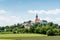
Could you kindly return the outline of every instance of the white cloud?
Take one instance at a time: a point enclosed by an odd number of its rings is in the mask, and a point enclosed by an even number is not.
[[[35,13],[40,14],[60,14],[60,9],[55,9],[53,10],[29,10],[28,13],[30,13],[37,14]]]
[[[19,23],[20,21],[19,17],[16,16],[8,16],[6,15],[7,13],[10,13],[7,11],[6,10],[0,10],[0,26],[12,25],[13,24]],[[1,14],[2,14],[2,15]],[[5,14],[5,15],[4,15]]]
[[[8,12],[5,10],[0,10],[0,14],[4,14]]]
[[[3,26],[15,24],[20,22],[20,21],[19,17],[15,16],[7,16],[9,17],[5,16],[0,16],[0,26]]]
[[[60,25],[60,18],[55,18],[45,17],[40,19],[44,20],[48,20],[46,21],[51,22],[56,23]]]

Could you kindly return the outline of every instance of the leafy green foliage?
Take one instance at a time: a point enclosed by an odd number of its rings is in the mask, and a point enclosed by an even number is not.
[[[51,29],[47,31],[47,35],[50,36],[56,35],[54,36],[59,35],[59,30],[57,29]]]
[[[45,34],[50,36],[51,34],[51,36],[54,35],[60,35],[60,28],[58,24],[54,24],[53,22],[49,22],[48,24],[43,24],[39,22],[37,22],[27,28],[24,27],[24,25],[18,23],[10,26],[0,27],[0,32],[11,32],[15,34],[22,33],[36,33],[41,34]],[[31,22],[32,21],[28,21],[29,25]],[[25,23],[25,22],[24,21],[24,23]]]

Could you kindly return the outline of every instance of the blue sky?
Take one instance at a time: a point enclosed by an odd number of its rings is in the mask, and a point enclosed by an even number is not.
[[[0,0],[0,26],[10,25],[23,22],[23,21],[27,21],[30,20],[34,21],[36,13],[37,13],[40,19],[43,20],[52,21],[52,22],[60,24],[60,0]]]

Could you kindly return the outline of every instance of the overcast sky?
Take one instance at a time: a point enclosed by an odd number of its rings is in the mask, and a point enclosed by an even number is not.
[[[36,13],[37,13],[41,21],[42,20],[52,21],[52,22],[60,24],[60,0],[0,0],[0,26],[13,25],[11,24],[21,23],[21,22],[30,20],[34,21]]]

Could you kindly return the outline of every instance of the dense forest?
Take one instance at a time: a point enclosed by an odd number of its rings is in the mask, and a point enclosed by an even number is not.
[[[11,33],[15,34],[24,33],[34,33],[41,34],[45,34],[49,36],[53,36],[60,35],[60,26],[57,24],[52,23],[54,22],[48,22],[48,24],[42,24],[39,22],[37,22],[35,23],[27,28],[26,29],[23,25],[22,27],[22,24],[18,23],[10,26],[0,26],[0,34],[7,34]]]

